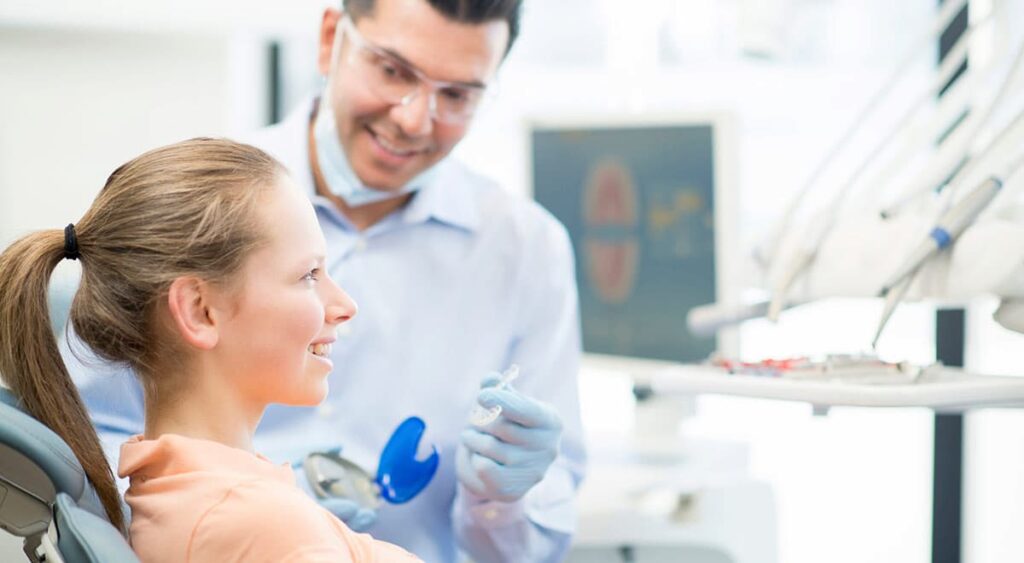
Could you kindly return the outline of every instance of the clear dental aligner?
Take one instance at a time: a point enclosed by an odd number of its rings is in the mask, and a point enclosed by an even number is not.
[[[501,405],[496,405],[489,408],[476,404],[471,411],[469,419],[471,424],[478,427],[484,426],[496,420],[502,411]],[[506,389],[519,375],[519,366],[513,363],[506,371],[501,374],[498,384],[493,389]]]

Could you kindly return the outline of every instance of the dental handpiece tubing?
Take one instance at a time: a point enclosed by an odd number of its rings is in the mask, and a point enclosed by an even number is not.
[[[974,190],[942,215],[929,234],[928,238],[912,253],[904,264],[885,286],[883,293],[887,292],[906,276],[915,270],[933,254],[950,246],[955,239],[973,222],[998,194],[1002,186],[1002,181],[996,177],[990,177],[977,186]]]
[[[995,177],[989,177],[960,202],[949,210],[942,216],[930,235],[940,249],[945,248],[969,226],[991,202],[999,192],[1002,187],[1002,181]]]

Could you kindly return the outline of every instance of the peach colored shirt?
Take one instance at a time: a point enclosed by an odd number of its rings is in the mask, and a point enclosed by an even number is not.
[[[175,435],[164,435],[153,441],[136,436],[122,445],[118,474],[131,480],[125,499],[132,510],[130,534],[133,547],[143,563],[172,562],[351,562],[408,562],[420,560],[399,547],[354,532],[310,498],[296,486],[292,469],[286,465],[275,465],[264,457],[214,442]]]

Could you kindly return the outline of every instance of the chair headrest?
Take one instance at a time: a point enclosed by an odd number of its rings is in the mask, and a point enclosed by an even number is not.
[[[84,563],[139,563],[138,559],[124,538],[107,521],[81,509],[65,494],[57,493],[56,508],[57,527],[59,534],[58,547],[65,560]]]
[[[48,475],[57,491],[66,493],[73,499],[81,499],[89,486],[83,469],[69,446],[52,430],[22,410],[19,401],[9,390],[0,388],[0,441],[26,456],[35,463]]]

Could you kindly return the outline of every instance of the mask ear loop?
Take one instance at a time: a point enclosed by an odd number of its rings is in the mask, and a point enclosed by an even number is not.
[[[346,15],[341,18],[336,26],[332,43],[330,66],[327,74],[322,77],[322,88],[319,101],[318,115],[322,115],[328,102],[337,74],[340,57],[341,44],[345,29],[344,22],[348,20],[348,16]]]
[[[336,26],[334,36],[332,43],[331,60],[331,67],[327,77],[329,78],[333,77],[337,69],[340,56],[341,45],[342,39],[345,34],[346,22],[350,22],[349,17],[346,15],[340,18],[338,23]]]

